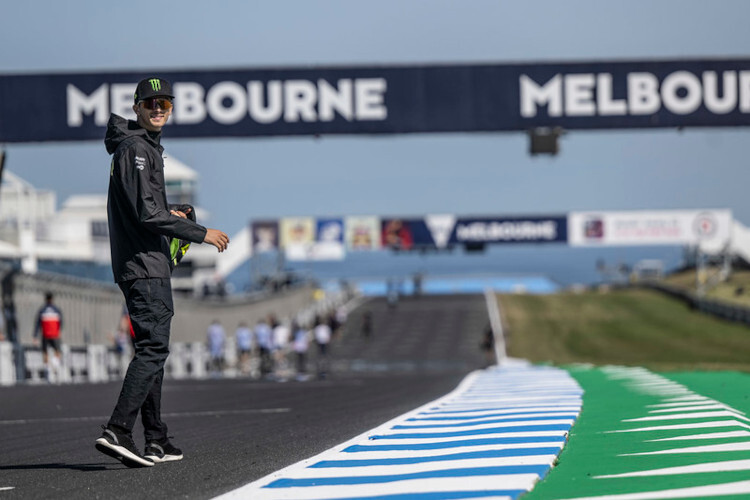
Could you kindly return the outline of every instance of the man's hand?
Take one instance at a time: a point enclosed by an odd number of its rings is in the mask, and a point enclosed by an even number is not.
[[[170,210],[170,213],[173,215],[183,218],[187,218],[187,213],[191,212],[190,211],[188,208],[187,212],[185,212],[174,210]]]
[[[204,239],[204,243],[208,243],[215,246],[221,254],[227,247],[229,242],[229,238],[227,234],[222,231],[215,229],[208,228]]]

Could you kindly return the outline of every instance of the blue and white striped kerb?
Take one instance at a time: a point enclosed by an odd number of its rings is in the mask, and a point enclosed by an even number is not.
[[[546,474],[564,445],[569,430],[580,412],[582,401],[582,389],[566,371],[552,367],[536,366],[516,361],[471,374],[450,394],[318,455],[288,467],[220,497],[224,499],[345,499],[349,500],[380,499],[392,500],[411,499],[426,500],[476,498],[516,498],[528,491]]]

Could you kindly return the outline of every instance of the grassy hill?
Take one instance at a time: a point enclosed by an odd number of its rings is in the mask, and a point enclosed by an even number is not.
[[[750,270],[734,270],[726,281],[717,284],[707,290],[706,298],[710,299],[719,300],[731,303],[750,307]],[[689,270],[667,276],[664,280],[665,284],[677,287],[688,291],[695,294],[697,289],[696,280],[696,270]],[[706,273],[709,276],[718,274],[718,269],[709,268]]]
[[[657,371],[700,369],[750,371],[750,327],[717,319],[711,316],[691,310],[681,302],[654,291],[638,289],[624,289],[605,292],[562,293],[553,295],[498,295],[505,323],[509,355],[537,362],[611,364],[644,366]]]

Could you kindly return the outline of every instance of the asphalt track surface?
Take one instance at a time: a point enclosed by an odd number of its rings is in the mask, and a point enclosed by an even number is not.
[[[405,299],[392,309],[379,299],[367,303],[351,314],[340,338],[332,345],[333,371],[326,380],[276,382],[245,379],[213,379],[197,381],[165,381],[161,411],[175,442],[185,452],[185,460],[132,470],[95,450],[94,445],[117,397],[121,382],[56,386],[21,385],[0,389],[0,499],[27,498],[212,498],[323,451],[450,392],[468,373],[484,364],[478,347],[487,317],[482,296],[443,296]],[[374,333],[370,338],[361,337],[359,327],[364,309],[373,314]],[[143,447],[140,423],[133,432],[137,445]]]

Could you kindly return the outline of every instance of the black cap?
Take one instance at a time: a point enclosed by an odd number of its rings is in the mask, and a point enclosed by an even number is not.
[[[171,85],[169,81],[156,77],[151,77],[140,81],[137,86],[134,96],[134,102],[137,103],[142,100],[154,97],[165,97],[174,98]]]

